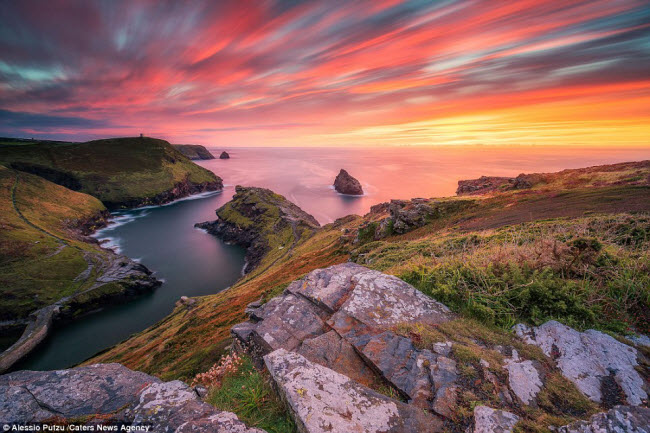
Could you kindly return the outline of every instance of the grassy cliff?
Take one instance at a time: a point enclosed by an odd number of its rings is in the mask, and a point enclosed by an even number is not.
[[[95,243],[90,242],[83,234],[104,223],[107,212],[103,204],[97,199],[89,195],[73,191],[34,175],[0,166],[0,208],[3,218],[0,228],[0,286],[2,290],[0,301],[0,319],[7,326],[13,323],[20,329],[29,314],[68,297],[67,305],[70,314],[76,314],[87,308],[95,308],[111,297],[125,295],[137,278],[132,281],[111,280],[106,275],[112,268],[127,260],[101,248]],[[146,272],[135,272],[138,276],[146,278]],[[98,282],[99,276],[103,276],[102,282]]]
[[[141,137],[98,140],[82,143],[12,141],[4,140],[0,146],[0,165],[35,174],[73,190],[92,195],[102,201],[108,208],[133,207],[142,205],[161,204],[194,193],[222,189],[222,180],[210,171],[195,164],[164,140]]]

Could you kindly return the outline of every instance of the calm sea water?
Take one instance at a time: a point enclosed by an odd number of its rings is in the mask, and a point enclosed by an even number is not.
[[[515,176],[521,173],[546,172],[610,163],[650,159],[650,149],[611,150],[603,149],[561,149],[549,147],[526,147],[507,149],[485,147],[445,147],[429,148],[397,147],[376,149],[344,148],[241,148],[228,149],[231,159],[200,161],[199,164],[217,173],[229,187],[223,193],[228,196],[233,195],[233,185],[262,186],[281,194],[311,214],[322,224],[350,214],[364,214],[375,204],[395,199],[425,198],[455,195],[458,180],[476,178],[482,175]],[[333,180],[342,167],[361,182],[366,195],[360,197],[351,197],[338,194],[332,189]],[[217,156],[225,148],[208,148]]]
[[[232,198],[235,185],[267,187],[285,196],[324,223],[352,213],[363,214],[374,204],[397,198],[448,196],[455,193],[458,179],[474,178],[483,175],[514,176],[523,172],[549,172],[592,165],[646,159],[650,159],[650,149],[629,150],[532,148],[502,149],[476,147],[472,148],[397,148],[372,149],[244,148],[227,149],[232,159],[197,162],[223,178],[226,187],[222,193],[177,202],[166,206],[129,211],[117,214],[114,225],[98,233],[97,237],[127,256],[139,260],[166,282],[156,291],[127,304],[109,308],[56,330],[43,346],[18,367],[29,369],[51,369],[69,367],[153,324],[169,314],[180,296],[196,296],[216,293],[231,285],[239,278],[244,259],[244,251],[239,247],[226,245],[217,239],[193,227],[194,223],[214,219],[214,210]],[[362,198],[336,194],[331,185],[340,168],[344,168],[360,180],[366,193]],[[224,149],[216,147],[210,149],[216,156]]]

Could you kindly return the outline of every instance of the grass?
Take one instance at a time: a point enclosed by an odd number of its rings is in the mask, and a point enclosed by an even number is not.
[[[186,180],[195,184],[221,181],[213,173],[193,163],[165,141],[151,138],[121,138],[91,141],[82,143],[37,142],[20,145],[0,145],[0,164],[7,166],[14,165],[25,171],[39,173],[55,182],[64,184],[96,197],[109,207],[113,208],[128,204],[149,204],[158,196],[173,188],[175,184]]]
[[[618,333],[634,329],[642,333],[648,330],[650,295],[650,217],[644,214],[633,215],[619,214],[615,216],[594,216],[575,219],[552,219],[468,234],[449,231],[410,241],[368,243],[351,253],[356,262],[395,274],[461,314],[507,329],[521,321],[537,325],[553,318],[579,329],[593,327]]]
[[[244,357],[243,362],[236,371],[224,377],[220,385],[210,388],[208,396],[206,401],[221,410],[233,412],[244,422],[249,426],[261,428],[270,433],[291,433],[297,431],[292,419],[286,410],[282,402],[271,388],[270,379],[267,373],[256,370],[249,357]]]
[[[2,289],[0,300],[0,320],[23,318],[35,310],[88,287],[94,279],[76,281],[77,277],[95,260],[105,253],[96,246],[85,242],[79,238],[75,228],[80,221],[97,219],[105,209],[100,201],[88,195],[72,191],[33,175],[16,171],[0,166],[0,207],[3,217],[0,227],[0,285]]]

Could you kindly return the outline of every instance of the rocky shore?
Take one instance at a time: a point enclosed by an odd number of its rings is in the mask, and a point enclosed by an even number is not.
[[[96,270],[99,274],[91,288],[63,298],[52,304],[33,312],[26,320],[26,325],[19,339],[7,349],[0,353],[0,373],[5,372],[39,346],[58,323],[71,321],[89,312],[99,310],[111,305],[127,302],[155,289],[161,285],[161,281],[152,276],[152,272],[144,266],[124,256],[95,254],[95,263],[100,264]],[[3,322],[3,328],[8,328],[12,326],[12,321]],[[24,320],[17,320],[16,323],[25,324]]]
[[[223,188],[223,183],[220,177],[215,181],[196,183],[187,178],[182,181],[175,184],[172,188],[152,197],[136,198],[117,201],[104,201],[105,206],[110,210],[124,209],[128,209],[145,206],[156,206],[166,204],[178,199],[201,193],[215,191],[221,191]]]
[[[297,240],[306,231],[310,232],[319,227],[319,223],[311,216],[282,196],[264,188],[260,188],[236,186],[236,193],[231,201],[227,203],[216,211],[218,219],[214,221],[199,223],[194,226],[203,229],[225,241],[245,247],[247,251],[245,272],[249,272],[255,268],[266,254],[273,248],[285,247],[281,245],[273,245],[268,235],[281,233],[289,231]]]

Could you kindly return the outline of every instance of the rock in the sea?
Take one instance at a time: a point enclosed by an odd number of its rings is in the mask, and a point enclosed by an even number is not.
[[[496,410],[486,406],[477,406],[474,410],[474,433],[511,433],[515,425],[519,420],[518,416],[509,412],[500,410]]]
[[[342,432],[387,433],[436,432],[441,431],[443,424],[441,420],[415,407],[391,399],[353,381],[348,377],[323,366],[311,362],[299,354],[279,349],[265,356],[264,360],[273,380],[290,409],[301,433],[321,433]]]
[[[558,433],[650,433],[650,408],[643,407],[617,406],[607,412],[600,413],[593,415],[588,421],[578,421],[558,429]]]
[[[563,375],[573,382],[584,395],[608,408],[618,404],[640,405],[648,396],[649,385],[644,380],[636,369],[639,365],[638,359],[641,354],[634,348],[618,341],[609,335],[593,330],[581,332],[555,321],[550,321],[538,327],[531,328],[521,324],[515,326],[515,332],[527,343],[537,345],[546,355],[555,360]]]
[[[225,151],[223,151],[220,155],[219,159],[228,159],[230,158],[229,154]]]
[[[0,414],[2,422],[11,423],[41,422],[51,418],[74,419],[77,423],[82,419],[95,424],[120,422],[137,425],[151,425],[154,432],[175,432],[264,433],[258,429],[248,429],[233,413],[223,412],[202,401],[194,390],[180,381],[165,382],[141,372],[133,371],[119,364],[97,364],[57,371],[20,371],[0,376]]]
[[[364,193],[362,187],[360,183],[357,179],[353,177],[345,170],[341,169],[339,173],[336,177],[334,182],[334,186],[336,191],[342,194],[353,195],[363,195]]]
[[[385,381],[413,404],[449,417],[456,401],[456,364],[449,356],[450,346],[441,343],[436,351],[417,349],[410,339],[395,334],[393,329],[397,324],[414,323],[436,325],[447,321],[455,317],[448,308],[426,296],[398,278],[351,263],[347,263],[313,271],[305,277],[290,284],[282,295],[272,299],[265,305],[249,310],[250,322],[234,326],[232,331],[241,346],[256,358],[259,366],[262,356],[280,348],[301,354],[310,361],[332,369],[364,385]]]

